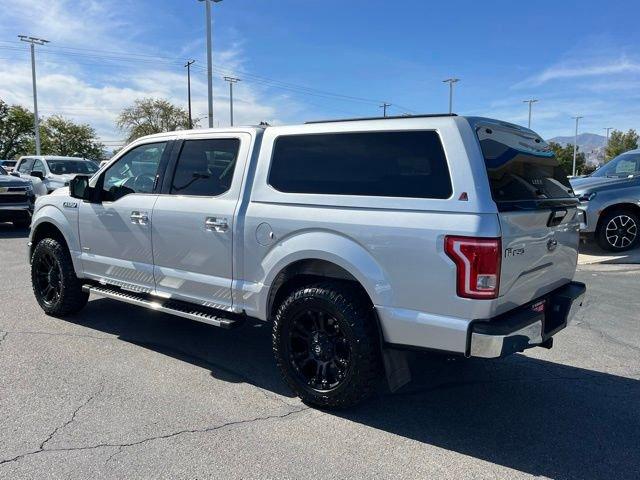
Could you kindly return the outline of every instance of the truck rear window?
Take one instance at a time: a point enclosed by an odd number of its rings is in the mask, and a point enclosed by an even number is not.
[[[425,198],[445,199],[452,195],[451,181],[444,151],[438,133],[431,131],[380,131],[293,135],[279,136],[275,143],[269,179],[269,184],[281,192],[344,195]]]
[[[477,129],[477,133],[486,166],[493,198],[500,209],[513,208],[544,208],[554,203],[573,203],[575,198],[566,174],[548,145],[537,136],[523,131],[513,130],[497,126],[482,126]]]

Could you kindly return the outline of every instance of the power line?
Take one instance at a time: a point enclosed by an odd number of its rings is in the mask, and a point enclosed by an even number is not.
[[[274,88],[278,88],[300,94],[314,96],[321,98],[332,98],[338,100],[357,102],[371,104],[379,104],[379,100],[342,94],[282,81],[259,75],[253,74],[242,69],[233,70],[219,66],[213,66],[213,72],[226,76],[234,75],[240,72],[250,82],[262,84]],[[122,62],[126,63],[156,65],[160,64],[166,66],[183,66],[182,60],[174,59],[170,57],[161,57],[138,54],[119,54],[96,55],[96,53],[110,52],[92,49],[77,49],[89,52],[96,52],[92,54],[60,51],[47,51],[47,55],[67,57],[78,57],[96,61],[87,63],[105,66],[98,59],[115,63]],[[8,47],[0,45],[0,49],[19,50],[14,47]],[[203,66],[194,65],[194,69],[206,71]],[[397,106],[401,111],[413,111],[405,107]]]
[[[65,46],[55,46],[42,53],[53,56],[79,58],[86,62],[75,61],[74,64],[85,65],[97,65],[101,67],[108,67],[105,61],[111,63],[114,67],[119,63],[130,63],[136,65],[144,64],[157,66],[174,67],[184,66],[183,60],[176,57],[170,57],[147,54],[116,52],[118,51]],[[239,68],[232,69],[221,66],[213,66],[213,72],[225,76],[234,76],[241,72],[244,80],[251,83],[288,91],[296,94],[347,102],[378,105],[381,101],[373,99],[338,93],[287,82],[251,73]],[[392,107],[403,113],[417,113],[413,110],[395,103]],[[0,45],[0,49],[11,50],[20,50],[13,46]],[[197,65],[193,65],[193,69],[206,74],[204,67]],[[16,44],[19,42],[6,42],[0,41],[0,43]],[[304,101],[311,105],[326,106]]]

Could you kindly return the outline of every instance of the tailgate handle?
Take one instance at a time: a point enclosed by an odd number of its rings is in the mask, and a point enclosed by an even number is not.
[[[567,214],[567,210],[565,209],[559,209],[551,212],[547,224],[548,227],[553,227],[559,225],[566,216]]]

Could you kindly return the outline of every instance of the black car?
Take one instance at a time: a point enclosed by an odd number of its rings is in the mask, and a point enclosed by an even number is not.
[[[34,205],[35,197],[32,185],[30,181],[10,175],[4,168],[0,166],[0,222],[12,222],[17,228],[27,228],[30,224]]]

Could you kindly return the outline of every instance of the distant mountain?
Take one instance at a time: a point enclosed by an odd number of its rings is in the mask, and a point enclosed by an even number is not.
[[[577,143],[580,151],[585,153],[587,163],[597,165],[602,162],[605,144],[606,144],[606,137],[602,135],[590,133],[582,133],[577,136]],[[571,144],[573,145],[575,140],[574,136],[559,136],[547,140],[550,142],[555,142],[563,145]]]

